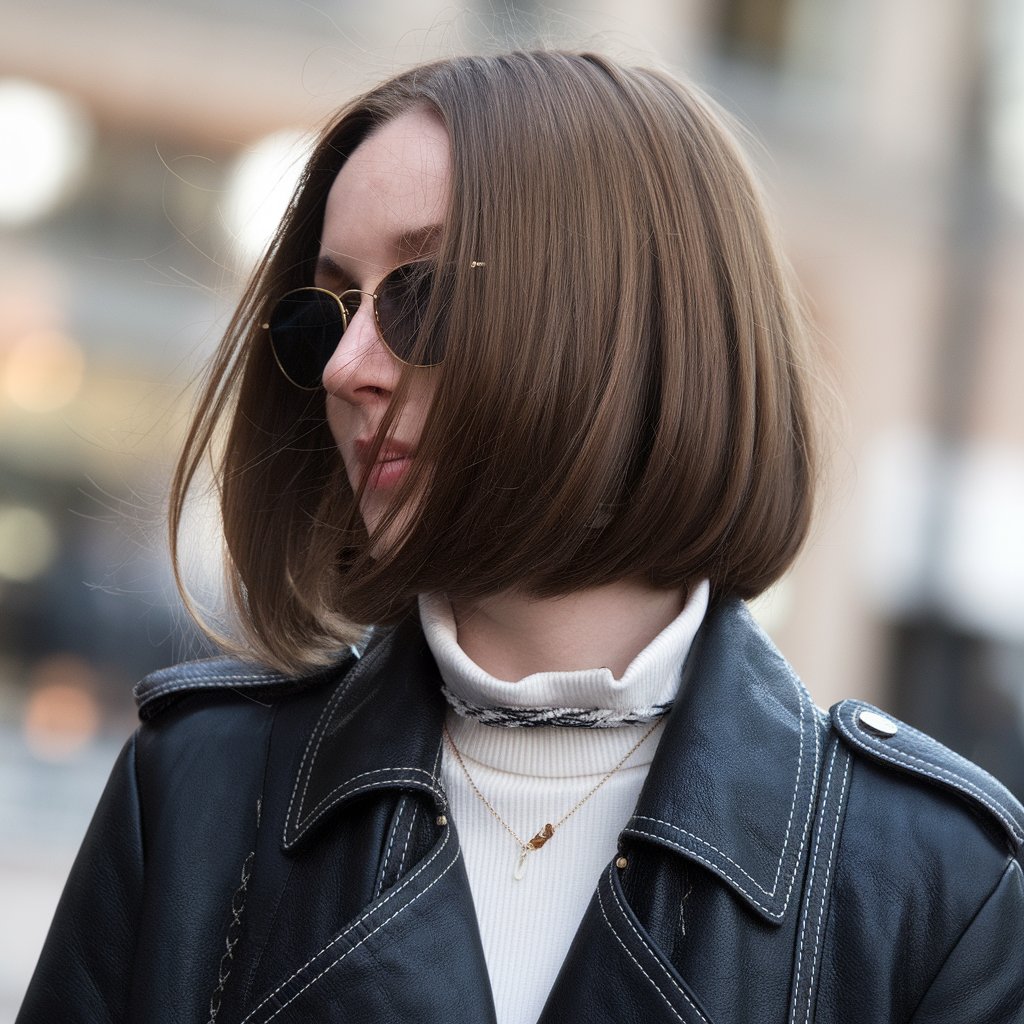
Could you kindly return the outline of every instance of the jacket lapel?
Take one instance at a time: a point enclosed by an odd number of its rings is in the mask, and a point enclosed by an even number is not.
[[[565,1024],[569,1022],[592,1024],[619,1024],[623,1021],[642,1021],[649,1024],[713,1024],[697,997],[670,962],[655,946],[625,899],[616,868],[612,863],[602,875],[545,1006],[538,1024]]]
[[[416,620],[407,620],[401,627],[386,634],[370,648],[330,695],[304,745],[289,804],[283,834],[284,850],[296,849],[329,818],[340,811],[351,799],[380,790],[413,790],[428,794],[440,814],[447,811],[446,799],[438,777],[440,741],[445,708],[438,672]]]
[[[621,870],[612,862],[603,874],[547,1002],[540,1024],[573,1021],[604,1024],[625,1020],[693,1024],[713,1024],[714,1016],[738,1019],[720,1005],[721,979],[706,977],[678,948],[670,955],[682,900],[678,879],[716,876],[738,900],[709,901],[722,912],[702,921],[698,943],[721,942],[739,955],[747,933],[772,946],[772,984],[749,982],[755,1001],[764,995],[764,1006],[741,1019],[773,1019],[763,1011],[785,995],[804,862],[822,756],[822,725],[810,696],[740,601],[725,601],[708,614],[685,666],[680,689],[634,813],[619,839],[628,866]],[[749,930],[739,921],[744,915],[760,919],[760,926]]]
[[[740,601],[730,600],[711,613],[699,633],[684,670],[681,688],[637,805],[622,835],[656,844],[713,872],[766,921],[779,925],[791,907],[800,864],[810,830],[822,753],[822,722],[809,694]]]
[[[278,715],[278,759],[273,757],[267,775],[290,779],[268,810],[276,840],[261,865],[258,853],[252,885],[262,878],[274,894],[266,903],[278,907],[262,931],[258,978],[241,1019],[246,1024],[341,1020],[447,1021],[456,1024],[494,1024],[493,1002],[458,836],[447,816],[447,801],[439,781],[442,726],[445,708],[436,668],[415,619],[382,635],[328,693]],[[401,869],[395,870],[394,835],[400,828]]]
[[[457,837],[449,827],[433,849],[404,878],[327,941],[262,998],[243,1020],[243,1024],[257,1024],[344,1020],[359,1021],[397,1020],[413,1022],[449,1021],[458,1024],[493,1023],[492,999]]]

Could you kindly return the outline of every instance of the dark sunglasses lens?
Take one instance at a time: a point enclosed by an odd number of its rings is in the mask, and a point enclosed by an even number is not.
[[[378,287],[376,306],[381,334],[392,353],[403,361],[420,365],[434,365],[442,361],[444,354],[439,339],[427,338],[422,348],[417,351],[417,342],[435,283],[433,264],[428,261],[417,261],[399,267],[386,276]]]
[[[301,388],[312,390],[320,388],[323,371],[335,349],[345,328],[345,321],[340,303],[332,294],[316,288],[303,288],[289,293],[279,300],[271,315],[269,326],[270,339],[275,357],[281,370],[292,383]]]

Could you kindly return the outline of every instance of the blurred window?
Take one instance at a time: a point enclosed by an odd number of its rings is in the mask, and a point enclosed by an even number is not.
[[[772,67],[782,66],[784,60],[794,0],[724,0],[718,7],[715,27],[720,51],[725,56],[748,60]]]
[[[1018,797],[1024,799],[1024,645],[962,629],[943,615],[923,613],[894,622],[890,634],[888,690],[896,713],[990,771],[1015,792]]]

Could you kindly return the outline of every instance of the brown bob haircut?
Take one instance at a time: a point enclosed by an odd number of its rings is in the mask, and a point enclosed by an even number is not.
[[[187,495],[203,461],[212,457],[223,520],[237,651],[292,672],[327,662],[367,624],[390,623],[409,611],[418,592],[442,591],[467,600],[513,588],[538,597],[560,595],[626,578],[677,589],[709,577],[714,595],[756,596],[786,571],[808,531],[815,472],[805,354],[806,324],[754,180],[723,115],[697,90],[657,70],[631,67],[592,53],[537,51],[441,60],[406,71],[349,103],[324,130],[273,242],[243,296],[209,372],[173,481],[170,537],[176,554]],[[382,444],[412,373],[436,373],[438,385],[412,468],[397,496],[386,545],[370,543],[324,414],[324,395],[292,388],[276,367],[262,324],[283,292],[312,283],[328,191],[349,154],[376,128],[413,107],[433,112],[449,132],[452,154],[451,202],[435,255],[440,273],[419,335],[444,345],[445,362],[436,370],[406,370],[378,435]]]

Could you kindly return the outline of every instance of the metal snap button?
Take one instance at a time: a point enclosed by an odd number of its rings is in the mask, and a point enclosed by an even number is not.
[[[898,725],[886,716],[870,710],[861,710],[858,715],[858,722],[865,730],[883,738],[890,738],[896,735],[898,731]]]

